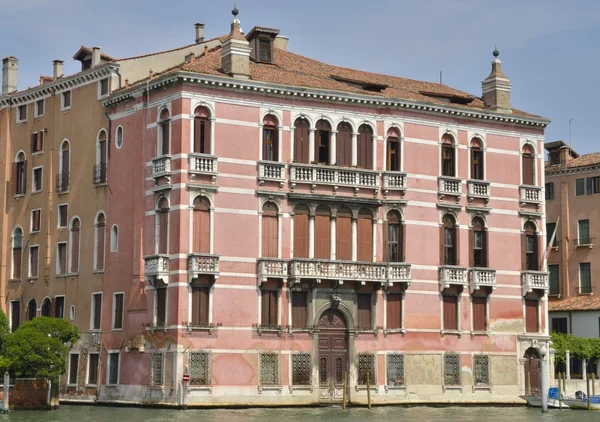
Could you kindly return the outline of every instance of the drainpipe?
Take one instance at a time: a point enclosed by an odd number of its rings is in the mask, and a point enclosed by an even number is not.
[[[54,185],[53,180],[49,183],[48,196],[48,211],[46,214],[47,219],[46,228],[46,259],[44,280],[48,286],[50,281],[51,245],[52,241],[51,232],[52,222],[51,218],[53,210],[53,201]],[[53,136],[46,137],[49,141],[49,151],[50,155],[49,166],[49,173],[52,177],[54,174],[53,168],[54,150]]]
[[[2,309],[7,299],[6,292],[6,281],[4,278],[6,274],[6,257],[9,253],[5,253],[5,248],[8,248],[9,243],[4,241],[7,230],[6,226],[7,222],[6,214],[2,214],[0,226],[0,309]],[[6,131],[5,131],[7,138],[4,143],[4,151],[3,153],[5,165],[4,172],[4,176],[6,179],[8,163],[10,139],[10,127],[12,103],[12,97],[8,97],[9,105],[6,111],[7,115],[5,119],[6,123]],[[6,204],[8,200],[9,192],[9,183],[4,183],[5,192],[1,204],[2,210],[6,210]],[[4,121],[0,120],[0,131]],[[10,311],[7,306],[6,311],[8,316]]]

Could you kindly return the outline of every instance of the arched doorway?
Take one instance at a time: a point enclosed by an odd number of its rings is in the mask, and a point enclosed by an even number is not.
[[[318,325],[319,329],[318,346],[319,393],[319,397],[323,401],[333,402],[342,400],[343,392],[343,375],[348,369],[348,336],[346,320],[342,312],[336,309],[328,309],[321,315]]]
[[[540,368],[540,356],[538,351],[534,348],[530,348],[526,350],[524,357],[525,361],[524,366],[524,370],[525,394],[539,395],[541,391],[541,384],[540,377],[541,373]]]

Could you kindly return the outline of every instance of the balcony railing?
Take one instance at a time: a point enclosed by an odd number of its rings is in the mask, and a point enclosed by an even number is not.
[[[391,191],[399,191],[404,192],[406,191],[407,183],[406,173],[394,171],[385,171],[383,174],[383,187],[384,195],[386,195]]]
[[[152,255],[144,256],[144,275],[145,279],[149,280],[153,285],[157,279],[162,279],[163,282],[168,284],[169,268],[170,263],[170,259],[168,254],[154,254]]]
[[[541,187],[526,185],[521,185],[519,188],[520,195],[520,199],[521,207],[529,203],[539,205],[542,201],[542,189]]]
[[[63,173],[58,173],[56,176],[56,189],[57,193],[62,193],[67,192],[70,188],[70,173],[68,172],[61,172]]]
[[[285,165],[284,163],[269,161],[260,161],[258,164],[258,177],[259,185],[262,186],[265,181],[269,181],[278,182],[282,188],[285,181]]]
[[[94,165],[93,170],[93,183],[97,185],[99,184],[103,184],[107,182],[107,167],[106,163],[102,163],[100,164]]]
[[[584,237],[586,238],[581,238],[575,239],[575,248],[590,248],[590,250],[593,246],[594,239],[589,237]]]
[[[152,159],[152,176],[155,178],[163,177],[167,177],[171,175],[171,155],[163,155],[163,156]]]
[[[188,170],[190,174],[209,175],[215,177],[217,173],[217,157],[213,155],[196,153],[190,153],[188,157],[189,170]]]
[[[471,294],[483,287],[484,288],[489,288],[493,291],[496,287],[496,270],[487,268],[471,268],[470,273],[470,278],[469,282]]]
[[[196,253],[192,253],[188,255],[188,277],[190,282],[195,278],[201,275],[210,275],[214,276],[215,280],[219,277],[219,255]]]
[[[549,290],[549,276],[547,272],[535,271],[524,271],[521,273],[522,285],[522,295],[524,296],[530,293],[534,290],[542,290],[545,292]]]
[[[478,180],[468,180],[467,184],[468,188],[468,198],[470,203],[474,199],[483,199],[487,203],[490,198],[490,183],[486,181]]]
[[[355,169],[321,165],[299,164],[290,164],[290,180],[293,188],[299,183],[312,185],[313,187],[317,185],[328,185],[336,188],[341,186],[346,187],[352,187],[357,191],[362,188],[379,190],[379,173],[373,170]]]
[[[443,176],[438,178],[438,194],[441,201],[445,196],[455,196],[458,202],[460,199],[462,192],[462,180],[454,177]]]
[[[287,279],[289,274],[288,259],[268,258],[258,258],[258,280],[259,286],[269,278],[276,278]]]
[[[468,281],[467,276],[467,268],[458,266],[450,265],[445,265],[439,267],[439,286],[441,291],[454,285],[458,285],[463,287],[467,286]]]

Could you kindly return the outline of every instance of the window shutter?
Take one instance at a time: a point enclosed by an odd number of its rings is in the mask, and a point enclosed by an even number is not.
[[[36,248],[31,249],[32,253],[32,276],[37,277],[38,275],[39,255],[39,251],[38,247],[34,247]]]
[[[458,296],[451,296],[443,296],[444,325],[444,329],[449,330],[457,330],[457,304]]]
[[[592,177],[588,177],[587,179],[586,177],[587,194],[590,195],[593,193],[593,179]]]
[[[487,297],[472,297],[473,317],[473,331],[486,331],[486,305]]]
[[[37,140],[37,132],[33,132],[31,136],[31,153],[36,152]]]
[[[330,236],[331,232],[330,227],[330,217],[327,215],[317,215],[315,218],[315,258],[330,259]]]
[[[292,304],[292,319],[291,324],[293,328],[304,328],[307,324],[307,292],[301,291],[295,291],[291,292]]]
[[[114,322],[115,328],[123,328],[123,295],[116,295],[115,298],[116,301],[115,306],[115,317]]]
[[[525,300],[526,314],[526,332],[538,332],[538,315],[539,309],[537,300]]]
[[[158,253],[166,254],[168,250],[168,213],[166,210],[161,210],[159,213],[159,236],[158,249]]]
[[[102,224],[97,226],[97,247],[96,270],[104,270],[104,258],[105,238],[104,240],[105,234],[105,226]]]
[[[199,297],[198,307],[199,311],[198,322],[202,325],[208,325],[209,315],[209,287],[202,287],[198,289],[199,293],[198,295]]]
[[[169,132],[170,124],[171,123],[167,122],[163,124],[162,124],[161,128],[162,134],[162,155],[168,155],[170,150],[169,145],[170,141],[169,136]]]
[[[389,242],[388,223],[387,221],[383,223],[383,231],[382,235],[383,243],[383,262],[388,262],[390,261],[389,252]]]
[[[43,130],[39,130],[41,131],[37,132],[36,143],[36,151],[41,151],[43,148],[43,142],[44,134]]]
[[[294,217],[294,257],[301,258],[308,258],[308,220],[309,216],[306,214],[296,214]]]
[[[201,297],[200,299],[201,293],[201,289],[196,286],[192,286],[192,318],[191,325],[200,325],[200,319]]]
[[[25,194],[27,190],[27,160],[24,160],[23,163],[23,182],[22,193]]]
[[[166,296],[167,288],[158,288],[156,291],[156,322],[157,326],[163,326],[166,321]]]
[[[484,267],[488,267],[489,265],[489,257],[488,236],[488,231],[484,230],[483,232],[482,230],[482,237],[483,255],[483,259]]]
[[[210,215],[209,211],[201,210],[193,210],[193,242],[194,252],[201,253],[209,253],[210,245]]]
[[[398,228],[399,226],[399,245],[401,245],[400,256],[401,262],[406,262],[406,243],[405,226],[403,222],[400,222]]]
[[[439,262],[440,265],[446,265],[445,242],[445,228],[442,224],[442,226],[440,226],[440,234],[439,241],[440,245]]]
[[[72,230],[71,239],[71,273],[78,273],[79,267],[78,269],[79,262],[78,264],[79,258],[79,243],[80,229],[76,228]]]
[[[398,293],[388,293],[386,299],[387,303],[386,322],[387,322],[386,327],[388,329],[398,329],[402,328],[401,320],[402,312],[402,294]]]
[[[474,248],[475,244],[474,239],[474,230],[472,227],[469,231],[469,265],[470,267],[474,267],[475,261],[475,253]]]
[[[15,163],[12,163],[11,176],[11,180],[12,184],[11,188],[13,196],[17,194],[18,190],[18,165],[15,161]]]
[[[100,294],[96,294],[95,296],[94,294],[94,323],[93,327],[96,329],[100,329],[101,327],[101,315],[102,301],[102,297]]]
[[[264,326],[268,326],[270,322],[269,317],[269,307],[270,303],[269,298],[269,291],[265,290],[261,292],[262,297],[261,302],[262,300],[261,309],[261,325]]]
[[[358,294],[357,306],[358,310],[358,328],[363,329],[372,329],[371,308],[371,294]]]
[[[522,177],[524,185],[534,185],[534,159],[532,155],[527,154],[522,156],[522,170],[523,172]]]
[[[22,251],[22,247],[17,247],[19,248],[13,248],[13,279],[20,279],[21,277],[21,271]]]
[[[298,124],[294,130],[294,162],[301,163],[308,163],[308,141],[309,137],[308,135],[309,129],[307,124],[303,122],[298,122]],[[315,143],[317,143],[317,136],[315,139]],[[315,152],[319,150],[316,148]]]
[[[526,251],[527,245],[527,236],[525,233],[521,235],[521,254],[522,266],[522,270],[527,270],[527,255]]]
[[[369,218],[359,218],[357,224],[357,231],[358,261],[372,262],[372,220]]]
[[[211,128],[210,130],[211,125],[210,120],[206,119],[203,122],[202,128],[204,137],[203,149],[202,147],[201,151],[202,153],[215,154],[215,152],[210,150],[211,132]]]
[[[203,127],[202,123],[202,119],[199,117],[195,117],[194,122],[194,135],[193,152],[197,153],[201,153],[201,139]]]
[[[338,216],[336,224],[337,225],[336,236],[336,256],[338,260],[352,260],[352,249],[351,218]]]

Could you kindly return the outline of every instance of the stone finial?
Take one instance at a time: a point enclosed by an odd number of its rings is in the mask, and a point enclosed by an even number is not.
[[[493,52],[492,68],[491,72],[487,78],[482,83],[482,98],[486,106],[492,110],[511,114],[510,97],[511,86],[510,81],[502,71],[500,58],[499,60],[499,52],[497,46]]]
[[[250,79],[250,55],[251,49],[249,43],[246,38],[242,33],[240,20],[237,17],[239,12],[236,6],[231,12],[234,17],[232,21],[230,33],[223,45],[221,51],[222,71],[231,76],[242,79]]]

